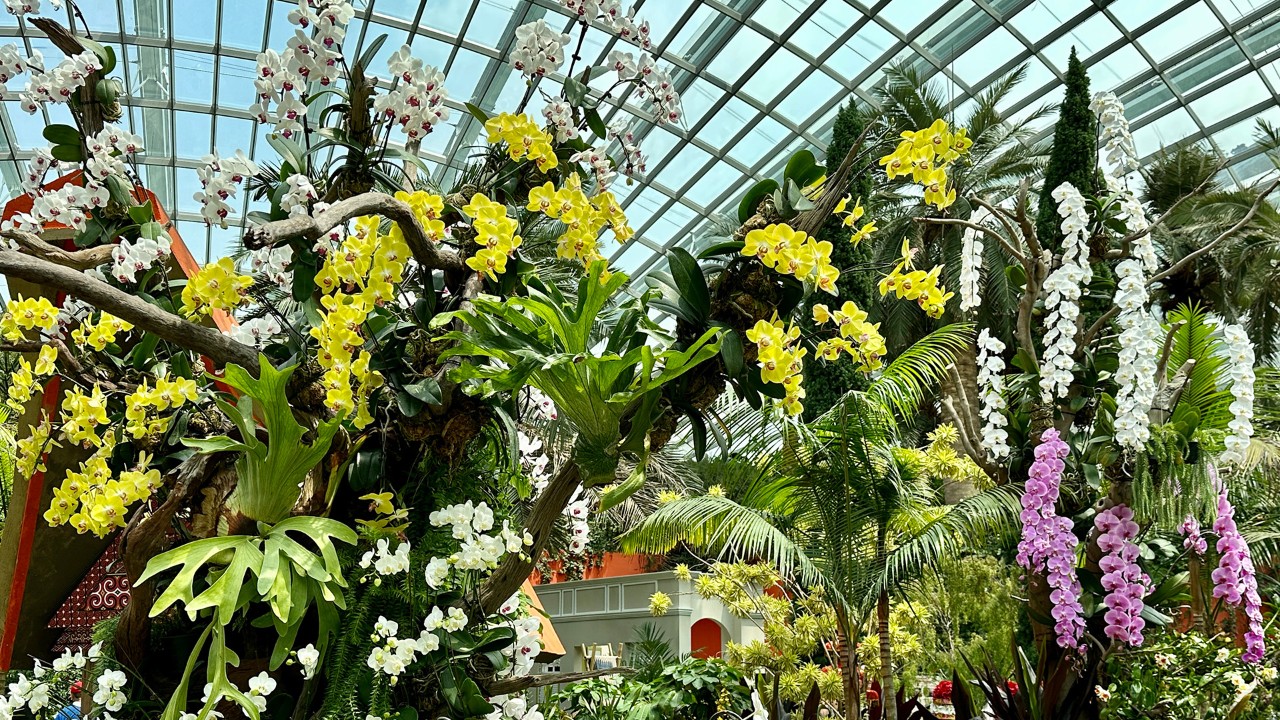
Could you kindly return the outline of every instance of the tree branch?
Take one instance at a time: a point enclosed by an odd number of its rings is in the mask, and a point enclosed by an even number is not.
[[[207,356],[219,364],[237,364],[255,376],[258,371],[258,351],[212,329],[192,323],[148,303],[135,295],[123,292],[87,274],[45,260],[9,250],[0,250],[0,274],[56,288],[162,338],[178,346]]]
[[[13,230],[0,233],[0,237],[13,240],[30,254],[41,259],[80,271],[91,269],[112,261],[112,254],[117,246],[113,244],[105,245],[74,251],[68,251],[55,246],[28,232]]]
[[[482,685],[487,696],[508,695],[529,689],[548,685],[568,683],[616,674],[629,674],[634,672],[633,668],[623,667],[611,668],[580,672],[567,672],[520,676],[491,681]]]
[[[1280,178],[1277,178],[1261,192],[1243,218],[1230,228],[1226,230],[1213,240],[1189,254],[1162,272],[1154,275],[1146,284],[1150,286],[1177,273],[1201,256],[1211,251],[1223,242],[1233,236],[1250,222],[1266,199],[1280,184]]]
[[[928,223],[952,225],[957,225],[980,231],[996,239],[1005,250],[1022,264],[1025,265],[1027,261],[1025,256],[1015,248],[1001,235],[992,228],[965,220],[954,218],[928,217],[919,217],[914,220],[919,223]]]
[[[570,456],[535,501],[524,527],[533,538],[533,543],[523,554],[513,553],[507,555],[496,570],[479,589],[480,616],[486,617],[496,612],[509,597],[518,590],[533,570],[536,558],[540,556],[551,534],[552,528],[581,482],[581,473],[574,459]]]
[[[1163,213],[1143,231],[1132,233],[1123,238],[1121,242],[1126,245],[1146,235],[1153,233],[1156,227],[1164,223],[1182,203],[1192,197],[1202,194],[1204,190],[1217,174],[1225,168],[1231,159],[1226,157],[1211,173],[1206,175],[1205,179],[1192,191],[1180,197]]]
[[[439,247],[426,237],[424,229],[408,204],[382,192],[368,192],[335,203],[313,216],[300,216],[272,222],[247,229],[243,237],[243,243],[246,248],[255,249],[280,244],[296,238],[314,240],[353,218],[368,215],[381,215],[395,222],[400,228],[415,260],[425,269],[435,269],[467,271],[463,259],[453,250]]]
[[[1017,212],[1016,219],[1023,232],[1024,240],[1027,244],[1030,256],[1034,258],[1040,258],[1043,249],[1038,240],[1034,226],[1030,221],[1026,213],[1030,183],[1029,179],[1024,179],[1020,184],[1017,201]]]

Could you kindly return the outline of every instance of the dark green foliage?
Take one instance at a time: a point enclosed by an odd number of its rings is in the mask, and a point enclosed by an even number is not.
[[[1097,147],[1096,117],[1090,108],[1089,78],[1073,47],[1065,77],[1066,91],[1055,128],[1053,144],[1041,191],[1036,229],[1042,243],[1056,252],[1060,249],[1063,238],[1056,203],[1051,196],[1052,191],[1064,182],[1070,182],[1085,196],[1094,194]]]
[[[575,717],[624,717],[630,720],[664,720],[668,718],[680,718],[684,720],[705,720],[746,715],[751,709],[750,695],[740,671],[721,660],[686,657],[682,660],[668,664],[647,681],[634,676],[619,681],[615,678],[596,678],[570,684],[553,696],[554,701]]]
[[[812,317],[812,306],[819,303],[830,304],[834,309],[848,299],[869,313],[876,302],[875,274],[867,269],[873,258],[870,243],[863,243],[856,247],[849,241],[853,231],[843,226],[839,218],[831,216],[817,234],[817,239],[832,242],[831,262],[842,272],[836,284],[839,294],[837,299],[816,291],[804,306],[803,331],[810,333],[816,330]],[[856,367],[849,356],[843,354],[838,361],[830,362],[813,359],[805,367],[805,420],[811,420],[829,409],[849,390],[866,388],[866,378]],[[863,129],[865,121],[859,109],[851,101],[838,112],[834,124],[832,141],[828,147],[826,162],[830,174],[834,174]],[[852,195],[851,204],[861,198],[864,204],[870,200],[872,192],[871,178],[868,171],[856,174],[845,188],[828,188],[827,192]],[[868,214],[862,222],[871,221]]]

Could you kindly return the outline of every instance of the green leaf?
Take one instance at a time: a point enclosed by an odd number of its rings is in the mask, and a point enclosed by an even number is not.
[[[464,104],[469,113],[482,124],[487,123],[490,117],[478,106],[469,102]]]
[[[51,143],[55,145],[60,145],[64,144],[79,147],[81,139],[80,131],[74,127],[64,124],[53,124],[45,127],[42,132],[43,137]]]
[[[227,436],[217,436],[199,439],[193,438],[182,438],[182,445],[193,448],[204,454],[219,452],[240,451],[248,451],[252,449],[247,445],[234,440]]]
[[[429,405],[438,405],[442,402],[440,386],[436,380],[432,378],[425,378],[404,387],[404,391],[408,393],[420,401]]]
[[[702,251],[698,255],[698,259],[705,259],[721,255],[738,255],[745,246],[744,242],[731,240],[713,244]]]
[[[726,374],[730,377],[738,377],[742,372],[744,363],[742,339],[734,329],[726,329],[721,336],[721,343],[720,352],[726,368]]]
[[[291,294],[294,300],[300,302],[310,298],[317,288],[315,284],[315,276],[317,272],[317,266],[306,256],[299,258],[295,255],[296,261],[291,265],[292,275]]]
[[[793,181],[798,187],[803,188],[812,184],[822,177],[826,172],[825,168],[818,164],[814,155],[811,151],[804,149],[796,153],[790,158],[784,171],[784,178]]]
[[[596,108],[590,108],[585,111],[585,116],[588,126],[596,136],[602,140],[608,139],[608,129]]]
[[[628,475],[627,479],[621,483],[604,491],[601,495],[599,512],[604,512],[620,504],[644,486],[645,478],[645,462],[643,458]]]
[[[306,153],[298,143],[277,133],[267,134],[267,141],[280,155],[283,160],[292,168],[294,173],[303,173],[307,172]]]
[[[570,77],[565,79],[563,83],[563,89],[566,100],[573,105],[581,107],[585,106],[589,93],[589,87],[575,78]]]
[[[779,188],[779,183],[772,179],[766,179],[757,183],[749,190],[740,203],[738,210],[738,218],[740,223],[744,223],[756,213],[758,205],[765,197]]]
[[[154,217],[152,204],[150,200],[141,205],[133,205],[128,208],[128,214],[135,224],[141,226],[152,221]]]
[[[375,56],[388,38],[386,33],[380,35],[371,42],[362,53],[357,62],[358,67],[367,69]]]
[[[359,493],[367,492],[375,488],[381,472],[382,462],[382,453],[380,449],[368,449],[356,453],[355,459],[352,463],[349,471],[348,480],[353,490]]]
[[[64,162],[78,163],[83,160],[83,155],[82,150],[79,144],[68,144],[57,144],[50,148],[50,152],[53,157]]]
[[[149,221],[141,224],[139,228],[139,236],[145,239],[152,240],[167,235],[167,231],[161,223],[153,221]]]
[[[207,538],[190,542],[154,557],[149,561],[138,583],[144,582],[162,572],[177,567],[178,573],[165,590],[156,600],[150,611],[150,617],[156,617],[174,603],[179,601],[189,607],[194,598],[194,586],[197,572],[214,558],[227,551],[237,552],[240,547],[253,543],[257,539],[245,536]]]
[[[158,344],[159,336],[149,332],[143,334],[142,338],[133,348],[130,352],[131,358],[131,365],[136,369],[144,369],[150,363],[155,360],[155,350]]]
[[[710,314],[711,306],[710,292],[701,269],[694,258],[684,248],[674,248],[669,251],[669,262],[673,278],[682,297],[689,305],[698,320],[695,325],[703,325]]]

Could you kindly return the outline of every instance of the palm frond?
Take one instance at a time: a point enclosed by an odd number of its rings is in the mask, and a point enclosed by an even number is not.
[[[895,408],[904,415],[912,414],[936,386],[959,353],[968,351],[974,337],[974,326],[969,323],[956,323],[942,327],[922,338],[896,357],[869,386],[868,394]]]

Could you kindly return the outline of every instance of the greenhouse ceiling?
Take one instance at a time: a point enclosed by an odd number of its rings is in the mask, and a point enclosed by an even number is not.
[[[1271,166],[1251,143],[1256,117],[1280,123],[1280,0],[961,0],[724,0],[639,0],[639,13],[649,20],[659,56],[674,66],[686,113],[679,128],[668,131],[635,121],[649,165],[642,183],[614,186],[638,235],[610,259],[635,278],[654,267],[666,247],[691,241],[707,217],[731,206],[751,179],[772,176],[791,151],[825,147],[838,106],[852,97],[871,103],[886,64],[906,60],[939,83],[962,118],[968,101],[994,80],[1025,62],[1028,77],[1015,91],[1007,110],[1017,117],[1060,98],[1061,76],[1072,45],[1088,67],[1094,89],[1112,88],[1126,105],[1139,153],[1147,157],[1176,142],[1204,142],[1230,161],[1227,180],[1245,184]],[[236,242],[239,227],[206,229],[198,214],[196,169],[203,155],[242,148],[259,161],[276,157],[247,108],[253,100],[254,57],[265,48],[283,48],[290,31],[285,15],[298,3],[279,0],[92,0],[79,3],[96,40],[115,46],[130,108],[121,122],[144,138],[143,179],[179,219],[179,229],[198,259],[223,257]],[[481,128],[462,106],[468,100],[487,110],[515,105],[524,91],[522,77],[506,62],[516,26],[542,18],[567,30],[571,19],[552,0],[364,0],[348,32],[348,55],[358,57],[378,36],[387,35],[371,67],[383,70],[386,57],[405,43],[425,62],[444,70],[453,113],[423,143],[421,153],[443,182],[465,162]],[[7,197],[18,193],[19,167],[43,141],[40,130],[48,123],[67,122],[65,105],[28,116],[11,96],[0,113],[0,178]],[[54,57],[60,56],[40,31],[10,15],[0,13],[0,33]],[[584,61],[602,62],[617,41],[610,34],[592,29],[585,42]],[[613,118],[626,120],[636,109],[629,101]],[[1053,116],[1038,122],[1047,133]]]

